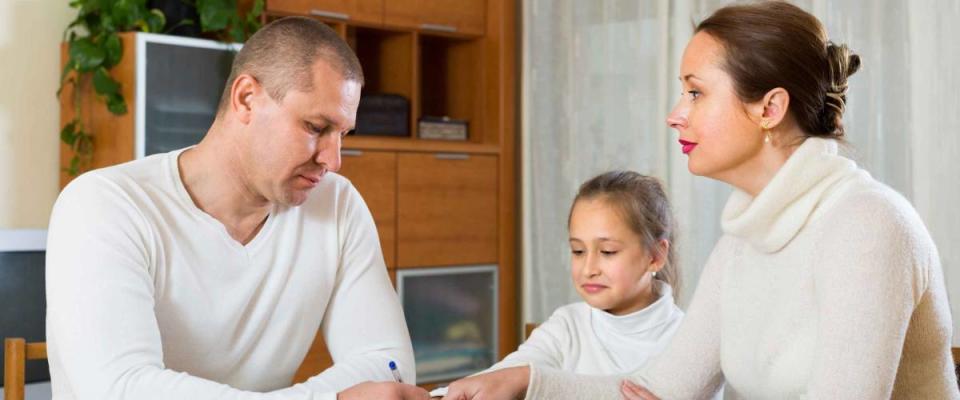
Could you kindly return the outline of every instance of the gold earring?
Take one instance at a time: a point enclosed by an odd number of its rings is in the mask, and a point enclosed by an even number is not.
[[[770,144],[771,140],[771,134],[769,130],[769,121],[765,120],[761,121],[761,127],[765,134],[764,143]]]

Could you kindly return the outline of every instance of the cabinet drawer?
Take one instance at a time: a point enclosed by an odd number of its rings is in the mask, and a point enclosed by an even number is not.
[[[384,23],[388,25],[412,27],[427,31],[452,32],[481,35],[485,33],[486,15],[486,0],[391,0],[385,2]]]
[[[271,12],[287,14],[311,15],[323,18],[379,25],[383,23],[384,0],[267,0],[266,9]]]
[[[498,255],[497,228],[497,185],[498,171],[497,156],[485,155],[411,153],[398,155],[398,187],[397,232],[398,244],[397,257],[398,267],[412,267],[496,263]]]
[[[395,152],[344,150],[340,173],[351,181],[363,198],[371,212],[376,224],[385,261],[388,268],[393,268],[396,264],[396,226],[397,216],[396,207],[397,193],[396,178],[397,156]]]

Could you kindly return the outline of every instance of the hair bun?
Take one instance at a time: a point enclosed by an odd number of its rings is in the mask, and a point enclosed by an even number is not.
[[[827,41],[826,51],[828,68],[828,85],[825,89],[824,96],[824,103],[819,116],[819,122],[822,133],[830,134],[839,137],[843,136],[842,117],[845,110],[846,94],[848,86],[847,82],[848,78],[859,70],[861,63],[860,57],[854,53],[844,44],[838,45]]]

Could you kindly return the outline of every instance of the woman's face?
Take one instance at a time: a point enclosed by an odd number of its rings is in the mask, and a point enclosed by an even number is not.
[[[572,254],[572,279],[580,296],[593,307],[618,315],[624,315],[644,308],[656,299],[652,289],[652,272],[659,270],[662,264],[650,256],[642,244],[642,238],[630,229],[615,208],[610,206],[605,199],[581,199],[575,204],[571,214],[569,230],[570,237],[569,241]]]
[[[683,88],[682,96],[667,118],[668,125],[678,131],[682,152],[688,155],[688,168],[693,174],[730,182],[740,174],[749,173],[750,164],[758,160],[763,146],[763,135],[759,125],[763,110],[762,103],[744,104],[737,96],[732,79],[722,68],[724,54],[722,44],[706,33],[700,32],[693,37],[687,47],[682,58],[680,76]]]

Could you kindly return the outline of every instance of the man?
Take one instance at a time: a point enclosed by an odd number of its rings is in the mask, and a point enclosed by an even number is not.
[[[363,79],[359,62],[348,46],[325,24],[306,18],[286,18],[266,26],[247,42],[236,58],[215,121],[198,146],[87,173],[68,185],[58,199],[51,218],[47,258],[47,336],[54,399],[135,399],[426,399],[425,390],[395,382],[388,363],[395,361],[405,382],[415,382],[412,348],[397,296],[390,285],[372,218],[360,196],[346,179],[331,173],[339,170],[341,137],[353,128]],[[302,384],[290,386],[292,378],[320,327],[336,365]]]

